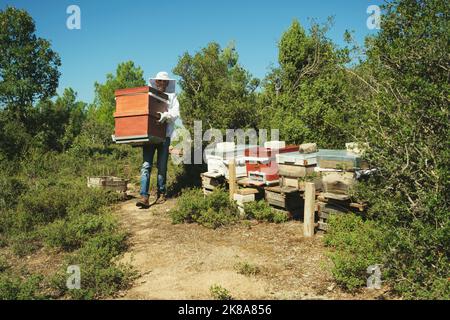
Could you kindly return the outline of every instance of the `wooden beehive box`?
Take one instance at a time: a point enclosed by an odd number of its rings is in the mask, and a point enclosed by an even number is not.
[[[115,90],[116,104],[116,111],[114,115],[115,121],[115,131],[114,140],[118,143],[123,143],[137,145],[156,143],[160,143],[165,140],[166,132],[166,124],[159,122],[160,116],[157,112],[164,112],[168,110],[168,95],[149,86],[143,86],[143,87]]]
[[[122,192],[126,192],[127,190],[127,186],[128,180],[116,177],[108,176],[100,176],[98,177],[88,177],[87,179],[87,183],[88,187],[93,188],[100,188],[113,191]]]
[[[350,188],[356,183],[355,174],[352,172],[347,172],[345,171],[341,172],[335,171],[337,172],[322,172],[322,182],[323,188],[326,193],[340,194],[344,194],[344,195],[348,194]]]

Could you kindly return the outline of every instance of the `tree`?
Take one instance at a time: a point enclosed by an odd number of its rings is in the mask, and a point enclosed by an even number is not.
[[[368,184],[361,185],[358,195],[371,204],[369,217],[383,223],[387,247],[384,268],[388,269],[393,288],[407,297],[445,299],[450,298],[449,267],[448,260],[450,255],[449,164],[449,78],[450,62],[448,50],[449,32],[449,3],[445,0],[395,0],[383,6],[382,28],[378,35],[367,39],[367,60],[361,67],[359,78],[367,93],[359,103],[361,112],[367,123],[356,131],[360,141],[367,142],[371,145],[368,156],[373,166],[377,167],[378,171]]]
[[[193,56],[188,53],[182,54],[173,72],[181,77],[180,84],[182,91],[179,96],[181,117],[186,128],[192,132],[195,120],[202,120],[206,129],[212,128],[221,130],[243,128],[256,128],[257,123],[256,114],[257,107],[255,91],[259,84],[259,80],[252,78],[250,74],[238,64],[238,54],[232,44],[222,50],[217,43],[211,43]]]
[[[95,82],[95,96],[94,103],[91,107],[89,116],[94,118],[102,124],[106,125],[113,126],[114,122],[113,114],[115,109],[115,90],[120,89],[144,86],[146,83],[143,76],[143,71],[140,67],[136,67],[133,61],[127,61],[129,62],[120,63],[116,70],[116,74],[114,75],[110,73],[106,75],[106,82],[103,84]]]
[[[36,106],[28,111],[25,130],[28,133],[33,137],[28,143],[45,150],[63,151],[71,145],[74,139],[81,131],[82,126],[86,116],[86,103],[76,100],[77,93],[71,88],[66,88],[61,96],[57,96],[55,100],[45,99],[38,102]]]
[[[264,91],[261,97],[261,127],[280,129],[281,138],[291,143],[316,142],[322,147],[342,147],[349,138],[347,127],[352,125],[357,118],[352,115],[353,110],[349,108],[351,97],[351,79],[347,76],[345,64],[349,62],[347,49],[338,49],[326,36],[327,31],[331,24],[331,20],[323,26],[313,23],[307,34],[298,21],[294,20],[289,29],[283,34],[279,43],[279,68],[275,68],[269,73],[264,81]]]
[[[14,116],[24,119],[26,110],[30,108],[35,101],[52,97],[55,94],[60,74],[58,68],[61,64],[58,54],[51,49],[50,42],[35,35],[35,24],[33,20],[26,11],[17,9],[8,6],[4,11],[0,11],[0,105],[9,109],[13,112]]]

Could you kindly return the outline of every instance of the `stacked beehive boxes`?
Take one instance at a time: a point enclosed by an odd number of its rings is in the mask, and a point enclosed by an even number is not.
[[[229,177],[229,169],[228,169],[230,160],[234,159],[236,166],[236,177],[238,178],[247,176],[247,173],[245,163],[245,149],[248,148],[244,145],[237,145],[232,142],[226,142],[222,143],[218,143],[215,147],[205,149],[205,159],[207,163],[208,169],[208,173],[213,174],[218,174],[225,177],[227,180]]]
[[[357,172],[363,170],[368,170],[368,163],[362,159],[361,155],[347,150],[329,150],[323,149],[318,152],[317,157],[318,167],[321,177],[323,193],[319,194],[318,201],[319,225],[319,230],[327,230],[328,226],[327,221],[330,215],[346,213],[353,210],[362,210],[363,206],[360,204],[352,203],[349,194],[350,189],[357,183]]]
[[[250,180],[263,182],[267,185],[271,185],[278,184],[279,179],[278,168],[275,155],[298,151],[300,147],[291,145],[289,146],[285,146],[285,142],[279,141],[265,142],[265,147],[251,148],[245,150],[247,175]]]
[[[276,161],[278,165],[278,170],[280,178],[280,187],[290,187],[295,188],[300,191],[304,191],[305,181],[312,181],[316,183],[316,188],[317,190],[321,188],[321,184],[320,177],[317,175],[315,170],[317,166],[317,153],[315,148],[311,148],[311,152],[305,153],[295,152],[283,154],[277,154]],[[300,145],[300,150],[304,150]]]
[[[115,121],[115,134],[112,139],[117,143],[122,143],[135,145],[139,145],[151,143],[160,143],[164,141],[166,134],[166,124],[159,122],[160,117],[158,113],[168,111],[168,95],[149,86],[143,86],[143,87],[115,90],[116,104],[116,111],[114,115]]]

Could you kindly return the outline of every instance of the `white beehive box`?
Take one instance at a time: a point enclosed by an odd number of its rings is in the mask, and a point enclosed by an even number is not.
[[[278,149],[285,148],[285,145],[286,147],[285,141],[268,141],[264,143],[264,147],[267,148],[274,149]]]
[[[298,152],[294,152],[290,153],[276,154],[276,162],[279,164],[293,165],[300,166],[306,166],[317,165],[317,153],[303,154],[302,154]]]
[[[228,168],[229,160],[225,160],[218,156],[210,156],[208,160],[207,159],[208,172],[220,174],[224,176],[228,179],[229,175],[229,170]],[[237,157],[235,159],[236,167],[235,165],[236,171],[236,178],[246,177],[247,173],[245,163],[245,157]]]

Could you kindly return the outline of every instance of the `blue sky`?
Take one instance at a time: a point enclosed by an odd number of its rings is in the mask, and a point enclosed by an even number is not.
[[[226,1],[186,0],[159,1],[147,0],[128,1],[124,0],[10,0],[0,0],[0,9],[10,5],[27,10],[35,20],[38,35],[51,41],[53,49],[59,53],[62,61],[59,94],[68,86],[77,91],[80,99],[87,102],[92,102],[94,95],[94,81],[103,82],[107,73],[114,72],[118,63],[131,60],[143,68],[146,79],[161,70],[172,71],[180,55],[187,51],[193,53],[212,41],[216,41],[222,46],[226,46],[230,41],[234,41],[240,57],[240,63],[256,77],[263,78],[271,65],[276,65],[278,52],[277,43],[281,35],[289,26],[293,19],[298,19],[304,27],[309,27],[309,17],[323,23],[330,16],[335,16],[335,23],[328,36],[339,44],[343,44],[343,35],[346,29],[355,31],[356,41],[362,44],[365,36],[377,31],[367,29],[366,22],[369,15],[366,12],[368,5],[380,5],[383,0],[281,0],[277,1],[255,0],[230,0]],[[69,30],[66,26],[66,21],[69,16],[66,12],[68,5],[78,5],[81,10],[81,30]]]

